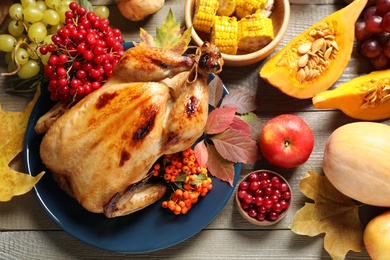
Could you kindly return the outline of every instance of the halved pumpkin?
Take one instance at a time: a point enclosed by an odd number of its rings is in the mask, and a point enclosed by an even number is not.
[[[327,90],[316,95],[312,98],[313,106],[320,109],[329,108],[335,108],[339,109],[352,118],[364,120],[380,120],[390,118],[390,69],[380,71],[375,71],[365,75],[357,77],[331,90]]]
[[[353,49],[355,37],[354,38],[355,24],[362,11],[367,4],[367,0],[355,0],[352,3],[319,21],[314,24],[308,29],[296,37],[287,45],[278,52],[265,63],[260,72],[260,77],[289,96],[301,99],[311,98],[315,95],[330,88],[340,77],[349,61]]]

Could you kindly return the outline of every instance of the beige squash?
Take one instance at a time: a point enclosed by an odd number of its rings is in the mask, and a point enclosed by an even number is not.
[[[342,193],[356,200],[369,205],[390,207],[390,126],[382,123],[372,122],[354,122],[340,127],[333,132],[327,141],[324,154],[323,169],[325,174],[331,183]]]

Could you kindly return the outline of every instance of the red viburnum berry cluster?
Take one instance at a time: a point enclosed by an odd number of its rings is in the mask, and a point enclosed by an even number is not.
[[[52,36],[52,40],[53,44],[49,44],[40,48],[41,54],[51,53],[47,63],[44,68],[45,76],[49,81],[48,91],[50,91],[52,100],[66,102],[70,100],[78,101],[79,100],[93,91],[99,89],[102,85],[112,73],[113,69],[124,51],[123,46],[123,38],[120,30],[111,28],[107,18],[102,19],[93,12],[87,12],[86,8],[74,2],[69,4],[70,10],[65,13],[66,19],[65,26],[57,31],[57,34]]]

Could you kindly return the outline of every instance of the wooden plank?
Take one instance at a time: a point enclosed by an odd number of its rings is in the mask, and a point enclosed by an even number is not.
[[[293,169],[279,169],[272,166],[264,160],[245,165],[241,173],[241,177],[255,169],[268,169],[280,172],[288,179],[293,189],[294,201],[290,212],[280,223],[269,228],[256,227],[244,221],[238,213],[232,196],[220,214],[200,233],[178,245],[156,252],[132,256],[128,258],[153,259],[167,258],[180,259],[186,258],[195,259],[302,259],[331,259],[324,249],[322,236],[314,238],[296,235],[288,229],[296,211],[308,201],[300,192],[298,188],[299,182],[309,169],[321,172],[324,145],[331,132],[342,124],[355,121],[338,111],[330,110],[315,110],[310,100],[301,100],[290,98],[267,84],[259,78],[258,73],[265,61],[243,68],[233,68],[225,67],[221,77],[229,90],[236,89],[243,89],[255,94],[259,105],[257,112],[264,123],[271,118],[282,113],[294,113],[305,119],[312,128],[316,138],[314,150],[306,164]],[[59,229],[45,213],[38,203],[32,191],[25,195],[13,198],[10,202],[0,204],[0,259],[93,259],[102,258],[123,259],[125,255],[100,250],[84,244]],[[160,12],[140,22],[130,22],[120,15],[114,0],[95,0],[93,5],[108,5],[111,12],[111,26],[121,28],[126,41],[139,41],[139,27],[145,28],[153,36],[171,7],[178,22],[183,20],[184,0],[166,0],[166,4]],[[305,0],[308,4],[297,4],[298,0],[291,0],[291,18],[287,33],[274,53],[279,50],[293,38],[315,22],[345,6],[345,2],[341,0]],[[19,111],[26,105],[30,98],[5,92],[9,84],[0,76],[0,104],[8,111]],[[367,67],[362,64],[359,54],[354,54],[343,74],[333,87],[367,71]],[[383,209],[371,207],[362,207],[361,215],[363,224]],[[347,259],[370,259],[364,250],[360,253],[349,252]],[[4,71],[5,66],[0,54],[0,71]],[[6,27],[4,23],[0,28],[3,33]],[[390,120],[382,121],[390,126]]]
[[[272,259],[276,260],[291,259],[331,259],[329,255],[323,248],[323,240],[322,236],[312,238],[305,236],[299,236],[287,230],[243,230],[239,231],[233,230],[205,230],[200,232],[191,238],[181,243],[165,249],[148,253],[125,255],[120,253],[110,252],[95,248],[80,242],[61,231],[31,232],[0,232],[0,258],[9,260],[74,259],[122,259],[126,258],[133,259],[160,259],[164,258],[173,259],[232,259],[237,260],[241,259],[245,260],[250,259]],[[369,259],[366,250],[358,253],[350,251],[345,259],[352,259],[356,260]]]

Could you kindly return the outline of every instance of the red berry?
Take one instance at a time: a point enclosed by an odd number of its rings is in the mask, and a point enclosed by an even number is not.
[[[68,55],[64,54],[62,54],[58,56],[58,60],[59,64],[63,64],[68,61]]]
[[[77,10],[76,10],[78,15],[80,16],[84,16],[87,12],[85,7],[81,6],[79,6]]]
[[[259,174],[252,173],[238,185],[237,196],[240,202],[242,209],[246,211],[249,216],[261,221],[266,219],[272,221],[279,219],[279,214],[283,213],[289,206],[289,201],[291,197],[291,193],[287,184],[280,178],[268,172],[263,172]]]
[[[49,57],[48,64],[56,66],[58,63],[58,56],[53,54]]]
[[[82,79],[84,79],[86,76],[86,72],[83,70],[78,70],[76,74],[77,78]]]
[[[71,2],[69,5],[70,10],[74,11],[78,9],[78,4],[75,2]]]
[[[48,53],[47,47],[45,46],[41,46],[43,47],[39,47],[41,48],[39,49],[41,54],[44,55]]]

